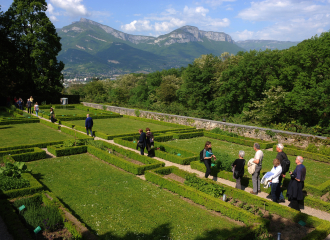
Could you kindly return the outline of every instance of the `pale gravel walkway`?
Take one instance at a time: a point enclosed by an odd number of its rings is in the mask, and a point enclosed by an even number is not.
[[[330,213],[325,212],[320,210],[305,206],[301,211],[302,212],[309,215],[328,221],[330,221]],[[188,172],[195,173],[200,177],[204,177],[204,173],[197,170],[191,168],[190,165],[182,165],[171,162],[160,158],[154,157],[154,159],[161,161],[165,163],[165,166],[174,166],[178,167],[178,168]],[[231,181],[220,178],[210,176],[209,179],[212,179],[223,184],[233,187],[235,187],[236,183]],[[107,140],[97,137],[93,139],[108,142],[110,143],[135,152],[140,153],[138,150],[133,149],[117,144],[112,140]],[[271,201],[271,199],[266,198],[269,194],[262,192],[257,194],[257,196],[268,200]],[[249,192],[253,190],[249,187],[245,187],[244,191]],[[290,202],[286,201],[285,203],[280,203],[281,205],[288,206]],[[137,176],[140,178],[144,180],[146,180],[145,179],[144,175],[140,176]],[[328,235],[328,237],[324,240],[330,240],[330,235]],[[81,131],[75,130],[78,132],[86,134],[86,133]],[[62,125],[60,126],[63,127],[69,128],[69,127]],[[50,121],[49,119],[41,118],[45,120]]]

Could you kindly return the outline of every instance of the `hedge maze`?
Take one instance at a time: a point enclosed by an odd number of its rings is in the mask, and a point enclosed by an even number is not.
[[[38,124],[38,129],[47,129],[47,133],[60,134],[61,140],[52,136],[48,141],[31,141],[29,136],[21,136],[26,144],[0,144],[0,167],[19,162],[25,163],[33,172],[21,173],[21,178],[29,182],[29,187],[13,187],[13,189],[4,191],[0,189],[0,213],[14,239],[33,239],[33,231],[36,226],[29,224],[28,214],[21,214],[17,208],[21,203],[32,204],[53,209],[61,227],[67,229],[68,239],[86,239],[80,227],[86,224],[94,237],[98,234],[101,239],[116,237],[141,236],[149,232],[151,238],[156,236],[151,226],[159,231],[153,224],[135,223],[141,217],[147,222],[152,218],[139,216],[142,210],[125,201],[125,197],[117,204],[115,193],[121,199],[121,191],[128,189],[135,194],[132,198],[153,205],[151,216],[161,222],[162,217],[175,222],[171,214],[167,215],[167,210],[157,211],[157,204],[167,206],[171,209],[171,203],[161,201],[174,197],[177,207],[172,210],[177,214],[175,218],[182,217],[181,224],[187,224],[184,229],[173,227],[173,234],[167,237],[187,239],[191,236],[200,237],[205,230],[197,225],[194,230],[187,230],[192,223],[192,219],[185,219],[185,211],[200,212],[203,216],[208,214],[205,210],[197,208],[191,209],[190,204],[185,202],[177,196],[162,190],[164,188],[212,211],[220,213],[221,217],[211,215],[213,220],[224,222],[223,216],[233,220],[224,227],[233,231],[222,230],[214,225],[214,236],[223,234],[223,239],[231,238],[242,239],[267,238],[271,219],[264,216],[275,214],[294,223],[305,222],[307,228],[311,230],[299,239],[324,239],[330,232],[330,222],[308,215],[217,182],[199,178],[194,174],[181,170],[176,167],[166,167],[163,161],[140,155],[135,150],[139,136],[136,129],[120,134],[111,134],[107,131],[95,131],[95,135],[104,140],[95,140],[83,133],[85,129],[78,121],[86,118],[87,112],[95,119],[103,119],[112,123],[113,128],[121,128],[121,125],[116,126],[113,119],[123,119],[157,125],[159,129],[153,131],[155,139],[155,157],[181,165],[189,165],[193,169],[204,172],[205,166],[199,159],[199,149],[193,149],[179,142],[188,139],[208,138],[212,141],[219,141],[251,148],[256,140],[249,138],[223,135],[191,127],[148,119],[120,115],[106,111],[89,108],[81,105],[71,105],[64,107],[60,105],[53,105],[55,112],[62,113],[56,116],[61,124],[54,124],[44,119],[35,117],[20,110],[4,108],[0,109],[0,126],[0,133],[6,133],[6,126],[17,125],[19,129]],[[330,179],[320,184],[305,183],[306,196],[303,204],[330,213],[330,204],[321,197],[330,191]],[[284,151],[291,156],[302,155],[310,161],[316,161],[320,164],[329,164],[330,157],[287,146]],[[83,202],[87,202],[90,197],[96,203],[109,204],[109,209],[81,210]],[[232,172],[213,166],[211,175],[233,181]],[[117,210],[124,206],[123,211],[131,211],[124,220],[133,230],[129,231],[123,227]],[[262,149],[276,148],[276,142],[258,141]],[[41,111],[39,115],[44,118],[50,118],[47,112],[51,105],[40,106]],[[242,180],[242,185],[252,187],[251,175],[246,174]],[[106,221],[109,215],[117,229],[113,229]],[[77,219],[73,223],[68,216],[72,214],[82,222],[77,225]],[[101,219],[99,223],[90,215],[94,212]],[[147,182],[139,180],[135,175],[144,175]],[[70,188],[74,193],[80,196],[76,199],[70,195]],[[170,194],[165,197],[157,198],[157,194]],[[67,174],[67,178],[57,175],[62,172]],[[56,157],[50,159],[45,150]],[[104,199],[105,196],[114,198],[109,202]],[[107,187],[111,187],[114,194],[108,193]],[[283,184],[284,190],[289,180],[286,179]],[[127,180],[134,186],[126,187]],[[46,227],[40,223],[43,231],[47,231]],[[113,203],[118,209],[110,209]],[[79,182],[86,175],[85,182]],[[99,178],[100,186],[95,185]],[[74,188],[79,185],[80,192]],[[181,210],[188,206],[190,210]],[[270,189],[262,189],[269,193]],[[67,180],[67,186],[62,184]],[[223,200],[222,194],[227,195]],[[153,197],[158,200],[153,202]],[[156,196],[151,192],[157,192]],[[144,189],[149,189],[146,193]]]

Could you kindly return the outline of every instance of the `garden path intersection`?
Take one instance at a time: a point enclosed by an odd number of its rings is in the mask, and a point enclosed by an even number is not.
[[[165,167],[174,166],[180,169],[188,172],[197,174],[199,177],[204,178],[204,172],[199,171],[194,169],[192,169],[190,165],[183,165],[174,163],[157,157],[153,158],[165,163]],[[301,209],[301,212],[318,218],[323,220],[330,221],[330,213],[329,213],[316,209],[306,206]],[[209,178],[222,184],[235,188],[236,183],[221,178],[215,177],[210,176]],[[120,145],[116,143],[112,140],[106,140],[101,138],[95,137],[94,140],[99,140],[107,142],[125,149],[139,153],[139,151]],[[0,217],[0,235],[2,240],[2,236],[6,236],[6,232],[7,232],[5,227],[2,223],[2,219]],[[261,192],[257,196],[264,199],[271,201],[268,197],[269,193]],[[244,189],[245,192],[250,192],[252,189],[246,186]],[[141,179],[145,180],[145,175],[136,175]],[[278,203],[285,206],[290,205],[288,201],[284,203]],[[39,116],[39,118],[50,122],[50,120]],[[70,128],[66,126],[61,125],[62,128]],[[76,130],[77,132],[86,134],[87,133]],[[325,239],[330,240],[330,235]],[[5,239],[12,239],[9,237],[5,237]],[[47,154],[51,157],[56,157],[49,154]]]

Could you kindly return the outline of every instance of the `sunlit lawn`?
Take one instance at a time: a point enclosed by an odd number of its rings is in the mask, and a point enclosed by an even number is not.
[[[103,239],[117,239],[123,237],[122,239],[220,239],[227,239],[234,235],[239,229],[238,225],[199,207],[186,202],[178,196],[164,190],[133,175],[115,168],[103,162],[88,154],[81,154],[64,157],[36,161],[27,163],[29,167],[33,169],[33,174],[38,175],[40,181],[59,197],[82,221]]]
[[[0,125],[0,137],[1,135],[0,147],[4,147],[29,144],[46,142],[55,141],[59,141],[67,139],[71,139],[75,137],[59,132],[52,128],[46,126],[39,123],[29,123],[27,124],[20,124],[4,125]]]
[[[166,130],[175,129],[172,127],[160,125],[154,123],[150,123],[142,121],[126,118],[111,118],[109,119],[94,119],[93,122],[94,123],[93,130],[102,132],[109,135],[121,134],[132,133],[137,133],[138,135],[138,130],[141,129],[145,130],[148,126],[152,131],[161,130]],[[80,120],[76,121],[70,121],[78,125],[85,127],[85,120]]]
[[[254,148],[222,141],[205,137],[201,137],[199,138],[186,139],[178,140],[174,140],[166,143],[167,144],[192,151],[198,153],[203,149],[206,141],[211,141],[213,151],[220,152],[224,152],[228,154],[233,157],[233,160],[238,157],[239,150],[245,150],[245,157],[246,161],[247,161],[254,157],[255,153]],[[322,183],[330,179],[330,164],[308,160],[305,160],[303,164],[304,164],[307,170],[306,183],[317,185]],[[262,171],[270,171],[273,166],[272,164],[274,159],[276,158],[277,152],[263,150],[264,155],[263,162],[263,166]],[[296,166],[295,161],[295,156],[287,156],[291,162],[290,168],[293,172]]]

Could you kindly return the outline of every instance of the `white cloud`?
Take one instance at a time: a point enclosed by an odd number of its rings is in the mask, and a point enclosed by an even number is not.
[[[53,4],[57,7],[61,8],[66,11],[66,14],[72,16],[89,16],[91,15],[87,10],[85,6],[81,3],[83,1],[81,0],[50,0],[52,4]]]
[[[52,16],[49,17],[49,18],[52,22],[56,22],[59,21],[56,17],[52,15]]]
[[[227,7],[226,10],[228,11],[230,11],[235,10],[231,7]]]
[[[206,0],[202,1],[202,2],[207,4],[213,7],[216,7],[221,5],[225,2],[234,2],[237,0]]]
[[[150,25],[150,21],[148,20],[135,20],[128,24],[126,24],[121,26],[122,30],[129,32],[142,31],[149,31],[153,29],[154,28]]]
[[[123,24],[121,27],[122,30],[128,32],[153,31],[152,35],[159,35],[168,32],[185,25],[195,25],[199,27],[204,30],[210,30],[217,31],[222,28],[230,25],[230,20],[227,18],[220,19],[218,18],[213,18],[208,15],[209,9],[202,7],[204,6],[190,7],[186,6],[180,11],[173,8],[169,8],[161,13],[157,14],[151,14],[147,16],[140,20],[135,20],[128,24]]]
[[[48,12],[50,13],[48,14],[53,14],[54,12],[54,7],[49,3],[48,2],[47,11]]]
[[[330,28],[330,6],[322,1],[312,1],[290,0],[274,1],[276,0],[266,0],[259,2],[252,2],[250,7],[239,12],[237,17],[254,22],[266,21],[269,22],[268,26],[256,31],[248,31],[250,30],[238,31],[230,35],[236,40],[258,39],[269,40],[279,40],[298,41],[309,38],[318,33],[318,34]]]

